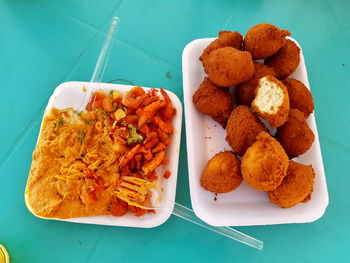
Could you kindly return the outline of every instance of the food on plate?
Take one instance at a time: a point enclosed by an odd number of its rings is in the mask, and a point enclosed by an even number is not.
[[[258,85],[258,81],[259,79],[268,75],[275,76],[275,72],[274,72],[273,68],[267,66],[261,63],[253,61],[254,67],[254,71],[253,75],[251,79],[236,86],[235,93],[236,103],[239,105],[245,105],[250,106],[254,98],[254,92],[256,88]]]
[[[33,158],[25,193],[26,203],[28,207],[35,215],[46,218],[68,218],[107,214],[118,216],[124,215],[129,210],[139,217],[149,211],[142,207],[150,205],[151,191],[145,195],[140,205],[125,201],[118,193],[123,193],[125,182],[137,178],[146,180],[151,184],[158,182],[158,177],[154,169],[168,161],[164,154],[170,142],[170,136],[174,130],[171,121],[175,113],[171,100],[165,91],[161,89],[162,98],[156,89],[151,89],[147,92],[140,87],[135,87],[123,95],[113,89],[109,95],[101,91],[94,92],[86,107],[86,111],[76,112],[71,109],[60,110],[53,108],[45,114],[38,142],[33,154]]]
[[[304,153],[309,150],[313,143],[315,137],[312,131],[309,127],[306,121],[304,114],[300,111],[296,109],[291,109],[289,113],[288,121],[282,126],[277,129],[276,138],[281,144],[288,155],[290,159],[298,156]]]
[[[231,47],[225,47],[213,51],[209,54],[207,58],[204,62],[204,66],[205,70],[208,74],[210,80],[219,86],[226,87],[233,86],[248,80],[252,77],[254,71],[254,67],[252,59],[250,53],[245,51],[241,51]]]
[[[286,176],[289,160],[287,155],[278,141],[271,136],[266,132],[261,132],[257,137],[255,142],[248,148],[242,159],[241,166],[241,170],[243,178],[249,186],[257,190],[266,191],[273,191],[279,186],[285,176]]]
[[[237,154],[242,156],[246,152],[247,148],[253,144],[256,139],[256,137],[261,131],[266,131],[266,127],[264,125],[256,115],[246,106],[242,105],[235,108],[232,112],[228,120],[226,131],[226,140],[228,143]]]
[[[286,86],[288,91],[290,104],[290,108],[298,109],[299,110],[304,113],[305,118],[306,118],[313,112],[314,108],[314,104],[311,92],[310,92],[304,84],[300,81],[296,79],[292,78],[288,78],[282,81],[282,83]]]
[[[243,46],[244,50],[249,51],[251,54],[253,59],[263,59],[273,55],[283,46],[285,45],[286,41],[286,36],[290,36],[292,34],[287,30],[282,30],[274,25],[266,23],[262,23],[256,25],[249,29],[244,38]]]
[[[269,201],[283,208],[288,208],[296,205],[301,202],[306,202],[310,200],[313,189],[315,173],[311,165],[307,166],[290,160],[287,172],[287,174],[280,185],[274,190],[268,193]]]
[[[201,186],[208,191],[215,193],[226,193],[231,191],[237,188],[241,184],[242,180],[241,172],[240,167],[240,161],[234,153],[230,151],[225,151],[217,154],[209,160],[201,176],[200,181]]]
[[[279,79],[284,79],[286,78],[293,73],[298,66],[300,61],[300,49],[294,41],[288,39],[286,43],[277,53],[272,56],[265,59],[264,64],[273,68],[275,68],[274,69],[276,73],[276,77]]]
[[[252,107],[258,115],[264,119],[269,123],[271,128],[275,128],[280,126],[284,124],[287,120],[290,107],[289,102],[289,98],[287,88],[279,80],[272,76],[267,76],[260,79],[258,86],[255,91],[255,97],[252,103]]]
[[[193,101],[197,109],[204,114],[209,115],[216,121],[221,124],[225,129],[227,121],[233,108],[233,102],[231,94],[227,88],[220,87],[213,83],[209,78],[205,78],[196,91],[193,95]]]
[[[226,140],[233,150],[219,153],[209,160],[200,178],[200,184],[205,190],[215,193],[226,193],[238,187],[243,179],[252,189],[268,192],[270,202],[286,208],[291,207],[299,203],[309,201],[312,192],[315,174],[312,167],[297,163],[289,160],[309,150],[314,140],[314,135],[305,120],[314,111],[314,105],[311,93],[303,83],[293,78],[288,78],[296,69],[300,62],[300,47],[294,42],[286,37],[292,34],[287,30],[282,30],[272,24],[262,23],[252,27],[245,36],[242,43],[242,37],[238,32],[220,31],[218,38],[205,48],[200,57],[205,71],[208,75],[193,95],[193,103],[201,113],[209,115],[226,129]],[[275,138],[271,136],[274,132],[277,127]],[[234,98],[229,94],[234,91]],[[234,102],[240,106],[233,107]],[[227,88],[235,86],[233,90]],[[262,59],[265,61],[253,61]]]
[[[242,48],[243,39],[242,35],[238,32],[224,31],[220,31],[219,33],[219,37],[215,40],[206,48],[204,50],[202,54],[199,59],[202,61],[205,61],[210,53],[215,50],[225,47],[232,47],[241,50]]]

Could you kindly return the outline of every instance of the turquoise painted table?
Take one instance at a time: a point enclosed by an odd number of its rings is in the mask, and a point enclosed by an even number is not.
[[[234,262],[325,262],[337,259],[342,262],[350,262],[348,250],[350,231],[349,221],[350,211],[349,187],[350,131],[349,99],[350,95],[350,1],[305,1],[280,1],[276,0],[256,1],[205,1],[201,0],[173,1],[112,0],[108,1],[66,0],[57,1],[21,0],[1,0],[0,5],[0,69],[1,83],[0,112],[0,242],[7,247],[13,262]],[[153,87],[163,86],[173,91],[183,100],[181,65],[182,48],[190,41],[197,38],[214,37],[219,30],[237,30],[244,34],[250,26],[262,22],[269,22],[292,31],[294,38],[302,45],[316,107],[316,115],[330,198],[330,204],[324,216],[315,223],[267,226],[241,227],[237,229],[265,241],[265,250],[261,252],[198,227],[173,216],[165,224],[153,229],[140,229],[76,224],[38,219],[29,213],[24,204],[23,194],[43,108],[55,87],[61,82],[71,80],[89,80],[110,19],[115,14],[122,19],[104,79],[105,82],[115,79],[125,79],[135,84]],[[183,130],[177,192],[177,201],[190,207],[185,141],[187,133]]]

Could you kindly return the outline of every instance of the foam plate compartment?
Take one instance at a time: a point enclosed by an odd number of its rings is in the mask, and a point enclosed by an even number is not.
[[[176,111],[176,114],[173,119],[172,123],[174,127],[174,132],[171,136],[171,142],[166,151],[166,156],[169,160],[168,164],[159,166],[156,171],[158,176],[162,182],[164,200],[171,200],[171,202],[165,202],[165,204],[158,204],[168,207],[165,209],[158,209],[156,213],[148,213],[141,217],[137,217],[130,212],[123,216],[119,217],[108,215],[103,215],[65,219],[53,219],[64,221],[79,223],[119,226],[150,228],[158,226],[164,223],[170,216],[173,210],[176,191],[176,187],[178,166],[178,162],[180,150],[181,126],[182,122],[182,106],[180,101],[174,93],[167,91],[170,98]],[[133,86],[116,84],[102,83],[78,82],[66,82],[59,85],[55,90],[50,98],[47,106],[44,115],[53,107],[63,109],[71,107],[75,109],[79,108],[84,100],[85,93],[83,87],[89,87],[88,92],[93,92],[101,89],[107,93],[112,90],[116,90],[122,93],[129,91]],[[171,176],[165,180],[162,176],[166,170],[170,170]],[[35,215],[28,204],[27,205],[28,209]],[[143,88],[147,90],[151,88]],[[82,105],[84,109],[86,105]]]
[[[190,192],[193,210],[200,219],[211,225],[218,226],[233,226],[266,225],[292,223],[302,223],[315,221],[323,215],[328,204],[328,194],[315,118],[313,113],[308,117],[307,122],[315,136],[315,140],[310,150],[294,160],[298,162],[312,166],[316,174],[312,199],[306,203],[301,203],[291,208],[284,209],[269,203],[267,193],[254,190],[244,182],[235,190],[229,193],[216,195],[203,189],[200,184],[200,177],[208,160],[218,152],[232,149],[225,140],[226,132],[221,126],[210,117],[199,112],[195,107],[192,101],[193,94],[203,80],[206,75],[199,57],[203,51],[215,38],[193,40],[184,49],[182,57],[185,116]],[[290,76],[301,81],[309,88],[309,84],[303,55],[301,50],[300,57],[300,63],[294,73]]]

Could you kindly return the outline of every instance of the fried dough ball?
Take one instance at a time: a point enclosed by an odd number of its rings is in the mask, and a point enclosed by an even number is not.
[[[259,79],[259,84],[255,91],[255,97],[252,103],[252,107],[259,116],[263,118],[269,123],[271,128],[275,128],[281,126],[287,121],[290,107],[289,102],[289,98],[287,88],[279,80],[272,76],[267,76]]]
[[[240,51],[234,48],[230,47],[226,47],[213,51],[212,51],[204,62],[204,67],[211,81],[215,83],[216,85],[224,87],[228,87],[236,85],[250,79],[252,76],[254,71],[254,67],[252,59],[250,53],[245,51]]]
[[[276,138],[281,144],[288,155],[290,159],[298,156],[304,153],[309,150],[313,143],[315,137],[311,129],[310,129],[302,112],[296,109],[291,109],[289,113],[288,121],[284,125],[277,129]]]
[[[258,62],[253,61],[254,67],[254,71],[253,75],[251,79],[236,86],[235,93],[236,103],[239,105],[245,105],[250,106],[254,98],[254,91],[255,89],[258,85],[258,81],[259,79],[268,75],[275,76],[275,74],[274,69]]]
[[[249,146],[253,144],[258,134],[263,131],[267,131],[264,125],[261,121],[254,113],[250,111],[248,107],[244,105],[235,108],[232,112],[228,120],[226,131],[226,140],[235,152],[242,156],[246,151]]]
[[[288,208],[296,205],[301,202],[306,202],[310,200],[313,189],[315,173],[311,165],[307,166],[290,160],[287,172],[287,174],[280,185],[275,190],[268,193],[269,201],[283,208]]]
[[[214,40],[203,52],[199,59],[202,61],[204,61],[212,51],[225,47],[232,47],[241,50],[242,48],[243,39],[242,35],[238,32],[225,31],[221,31],[220,30],[218,39]]]
[[[208,191],[215,193],[226,193],[231,191],[237,188],[241,184],[242,180],[241,172],[240,167],[240,161],[235,154],[230,151],[225,151],[217,154],[212,158],[208,162],[201,176],[200,181],[201,186]]]
[[[220,87],[214,84],[209,78],[205,78],[196,91],[193,95],[193,101],[197,109],[204,114],[209,115],[216,121],[218,122],[225,128],[228,119],[233,108],[233,102],[232,97],[228,89]]]
[[[242,159],[241,166],[241,170],[243,178],[247,183],[248,185],[257,190],[266,191],[273,191],[278,187],[287,173],[288,163],[289,159],[279,142],[272,137],[266,132],[261,132],[257,137],[255,142],[248,148]]]
[[[275,70],[278,79],[284,79],[286,78],[293,73],[298,66],[300,61],[300,48],[293,41],[288,39],[286,43],[277,53],[272,56],[265,59],[264,64],[271,67]]]
[[[274,25],[266,23],[262,23],[256,25],[249,29],[244,38],[243,44],[244,50],[249,51],[254,59],[263,59],[267,57],[271,56],[277,52],[284,44],[285,46],[286,41],[285,37],[292,34],[287,30],[282,30]]]
[[[312,113],[314,109],[314,105],[313,98],[311,93],[303,83],[293,78],[289,78],[282,81],[282,82],[287,88],[289,96],[290,104],[290,108],[294,108],[299,110],[303,112],[306,119]]]

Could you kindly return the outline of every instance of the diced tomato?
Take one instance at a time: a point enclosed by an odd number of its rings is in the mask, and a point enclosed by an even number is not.
[[[147,213],[148,210],[144,209],[134,206],[129,205],[128,207],[130,211],[134,213],[135,215],[135,216],[139,217]]]
[[[130,124],[137,125],[138,121],[138,117],[135,115],[127,115],[124,119],[125,123],[128,125]]]
[[[90,111],[95,110],[93,109],[103,108],[103,99],[107,96],[102,92],[95,92],[91,97],[86,107],[87,110]]]
[[[166,170],[163,177],[166,179],[168,179],[170,177],[171,173],[169,170]]]
[[[169,159],[167,158],[163,158],[162,162],[160,163],[163,164],[168,164],[169,163]]]
[[[102,100],[103,108],[105,111],[109,112],[113,111],[112,99],[111,98],[107,96],[108,97],[106,97]]]
[[[98,109],[104,108],[103,107],[103,101],[102,100],[98,100],[96,101],[92,104],[92,106],[93,110]]]
[[[148,210],[140,208],[138,208],[136,214],[134,214],[138,217],[142,216],[147,213]]]
[[[110,211],[111,215],[116,216],[122,216],[127,213],[128,209],[128,205],[125,201],[121,200],[118,198],[114,197],[112,200],[111,204],[111,208]]]
[[[91,100],[90,101],[87,106],[86,108],[89,112],[90,111],[97,109],[103,108],[103,101],[101,100],[94,100],[96,101]]]
[[[103,100],[106,96],[106,94],[102,91],[98,91],[96,92],[95,92],[93,96],[95,96],[95,100]]]

